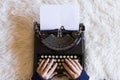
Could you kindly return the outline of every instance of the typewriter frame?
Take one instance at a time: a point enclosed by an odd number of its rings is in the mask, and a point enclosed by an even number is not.
[[[37,65],[38,61],[38,54],[39,56],[38,51],[39,51],[37,47],[39,44],[38,44],[41,33],[40,28],[40,24],[39,24],[36,22],[34,22],[34,60],[33,71],[36,72],[37,67],[38,63]],[[81,46],[82,44],[81,50],[82,50],[80,54],[76,54],[82,56],[80,57],[81,59],[79,60],[82,60],[80,63],[84,69],[84,62],[85,48],[85,41],[84,34],[85,26],[81,23],[79,26],[79,30],[77,31],[78,30],[74,30],[78,32],[77,34],[81,37]],[[61,28],[57,30],[59,31],[58,34],[59,37],[62,36],[60,30],[65,28],[62,26],[61,27]],[[61,54],[61,51],[58,50],[58,54],[60,54]],[[52,51],[54,52],[55,51],[51,50]],[[46,51],[45,49],[44,51]],[[65,51],[64,53],[66,53]],[[47,49],[48,49],[48,48],[47,47]],[[77,47],[77,49],[78,49],[78,48]],[[73,51],[74,51],[74,50],[73,49]],[[51,51],[51,53],[52,53],[52,52]],[[59,52],[60,52],[60,53],[59,53]]]

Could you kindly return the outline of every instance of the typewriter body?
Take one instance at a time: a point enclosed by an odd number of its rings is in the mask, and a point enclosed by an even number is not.
[[[39,24],[36,22],[34,22],[34,32],[35,30],[34,37],[34,70],[35,72],[38,66],[38,63],[42,61],[40,60],[47,59],[55,59],[55,62],[59,64],[58,65],[56,69],[56,70],[60,75],[64,71],[64,67],[62,66],[62,62],[63,63],[65,59],[69,58],[74,59],[78,59],[83,68],[84,68],[84,61],[85,47],[85,43],[84,34],[85,26],[82,24],[79,25],[79,30],[66,30],[62,25],[60,29],[46,30],[40,30],[40,24]]]

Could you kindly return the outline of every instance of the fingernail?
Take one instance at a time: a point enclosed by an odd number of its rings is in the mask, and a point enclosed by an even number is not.
[[[55,74],[58,74],[56,71]]]
[[[57,63],[54,64],[57,65]]]
[[[66,61],[69,61],[67,58]]]
[[[50,58],[46,59],[49,60],[49,59]]]
[[[64,63],[61,64],[64,65]]]

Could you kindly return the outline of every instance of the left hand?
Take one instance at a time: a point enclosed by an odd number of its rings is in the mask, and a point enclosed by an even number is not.
[[[83,69],[78,60],[65,59],[65,63],[63,63],[63,65],[67,72],[64,72],[64,74],[68,76],[70,79],[74,79],[78,78],[81,74]]]
[[[53,76],[57,74],[57,72],[54,72],[57,66],[57,63],[54,64],[54,59],[50,59],[52,60],[48,59],[46,60],[42,60],[41,64],[40,62],[38,69],[37,67],[37,72],[40,76],[46,80],[47,79],[49,79],[53,77]]]

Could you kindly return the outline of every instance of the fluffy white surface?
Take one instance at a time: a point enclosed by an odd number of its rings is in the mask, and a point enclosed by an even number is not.
[[[33,53],[34,55],[33,48],[34,33],[32,21],[33,19],[39,22],[39,9],[40,5],[44,4],[64,4],[69,2],[73,2],[73,0],[0,0],[0,80],[30,80],[30,79],[32,75],[33,63]],[[105,80],[103,79],[110,80],[120,80],[120,40],[120,10],[120,0],[78,0],[75,2],[79,3],[80,7],[81,15],[80,14],[81,22],[83,22],[86,26],[86,34],[85,32],[86,40],[86,70],[90,77],[90,80]],[[63,80],[63,78],[60,79]]]

